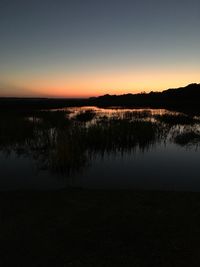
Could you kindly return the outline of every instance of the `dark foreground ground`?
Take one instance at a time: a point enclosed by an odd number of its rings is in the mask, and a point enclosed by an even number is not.
[[[150,192],[115,191],[90,191],[78,189],[55,192],[20,192],[0,193],[0,266],[82,266],[140,266],[160,266],[174,267],[185,266],[200,266],[200,193]]]

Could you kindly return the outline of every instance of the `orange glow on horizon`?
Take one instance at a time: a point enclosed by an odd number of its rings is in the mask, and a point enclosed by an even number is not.
[[[26,80],[18,79],[17,80],[13,79],[12,83],[18,88],[25,88],[18,92],[19,96],[55,97],[59,98],[72,97],[76,98],[97,96],[107,94],[120,94],[156,91],[161,91],[170,88],[185,86],[190,83],[200,82],[199,73],[195,72],[181,71],[177,72],[173,71],[163,72],[154,70],[143,73],[135,71],[134,72],[108,73],[100,75],[98,74],[80,74],[76,76],[63,78],[58,75],[41,78],[27,78]]]

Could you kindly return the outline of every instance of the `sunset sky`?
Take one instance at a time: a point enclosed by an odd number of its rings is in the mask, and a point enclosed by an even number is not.
[[[101,95],[106,93],[113,94],[133,93],[143,91],[161,90],[169,88],[182,86],[195,82],[200,83],[200,0],[194,0],[52,0],[0,0],[0,96],[61,97],[84,97]]]

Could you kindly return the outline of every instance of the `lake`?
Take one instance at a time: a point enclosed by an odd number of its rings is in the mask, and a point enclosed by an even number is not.
[[[81,107],[47,111],[46,110],[23,112],[0,112],[0,191],[19,190],[54,190],[71,187],[98,189],[168,190],[173,191],[200,191],[200,118],[178,112],[161,109],[129,109],[113,108],[103,109],[95,107]]]

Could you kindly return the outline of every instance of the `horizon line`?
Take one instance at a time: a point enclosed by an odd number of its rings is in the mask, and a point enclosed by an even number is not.
[[[52,99],[63,100],[67,99],[70,100],[74,100],[96,98],[107,95],[114,96],[131,95],[145,94],[154,93],[161,93],[167,90],[174,89],[179,89],[184,88],[191,85],[200,85],[200,83],[194,82],[193,82],[184,86],[169,88],[164,89],[160,91],[156,91],[150,90],[152,91],[147,92],[144,90],[136,93],[132,93],[128,92],[123,94],[109,94],[109,92],[105,94],[94,96],[95,95],[85,96],[71,96],[67,97],[46,96],[1,96],[0,94],[0,99]]]

